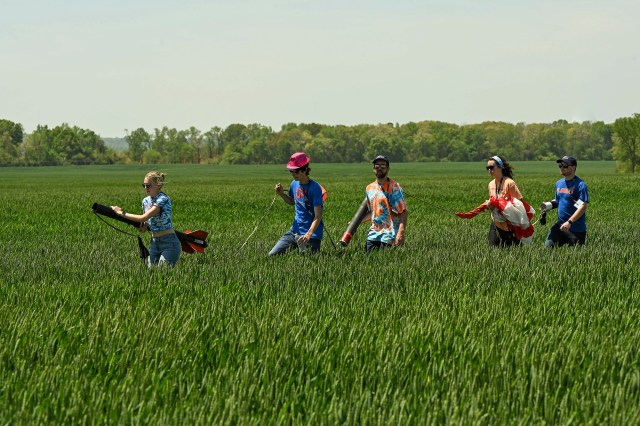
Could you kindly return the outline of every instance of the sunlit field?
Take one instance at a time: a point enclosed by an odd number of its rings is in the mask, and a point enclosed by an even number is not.
[[[640,233],[636,213],[640,192],[638,177],[615,175],[613,162],[579,162],[577,173],[590,187],[587,246],[544,250],[543,241],[556,216],[552,211],[545,226],[537,224],[533,245],[508,249],[487,248],[488,213],[467,221],[457,218],[452,212],[470,210],[488,198],[485,163],[392,164],[390,174],[406,190],[409,209],[406,246],[366,256],[363,249],[366,227],[361,227],[344,254],[333,248],[362,200],[365,186],[375,179],[370,164],[312,164],[311,176],[329,191],[324,217],[328,233],[318,257],[294,253],[272,259],[265,255],[291,224],[294,209],[278,198],[250,240],[240,248],[274,199],[274,184],[292,179],[282,166],[108,166],[0,169],[0,424],[76,423],[209,424],[631,424],[640,422],[640,296],[637,271],[640,259]],[[183,254],[176,268],[149,271],[139,258],[136,239],[105,226],[90,210],[94,201],[138,212],[144,193],[141,182],[151,168],[167,172],[166,193],[172,198],[175,228],[209,231],[206,254]],[[553,197],[559,168],[552,162],[515,163],[515,180],[533,208]],[[115,227],[135,233],[135,229],[111,220]]]

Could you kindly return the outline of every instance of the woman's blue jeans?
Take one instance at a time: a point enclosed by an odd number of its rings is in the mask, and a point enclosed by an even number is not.
[[[168,264],[171,266],[175,266],[180,256],[182,250],[180,242],[175,233],[171,233],[157,238],[152,238],[149,251],[150,254],[148,259],[149,267],[151,267],[162,264]]]

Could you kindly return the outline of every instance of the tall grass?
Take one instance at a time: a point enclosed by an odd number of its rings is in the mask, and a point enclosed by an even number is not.
[[[465,221],[409,196],[410,215],[405,248],[364,255],[364,229],[360,229],[346,253],[339,256],[325,238],[322,255],[267,258],[266,253],[292,222],[292,208],[279,200],[245,248],[238,250],[272,199],[275,182],[289,183],[290,177],[280,166],[166,166],[176,228],[209,230],[209,248],[205,254],[183,255],[176,269],[148,271],[138,258],[135,239],[109,229],[90,212],[91,203],[116,204],[135,212],[144,193],[140,185],[147,168],[136,166],[0,169],[0,247],[0,423],[174,423],[263,424],[286,423],[357,424],[636,423],[640,422],[640,296],[637,283],[640,243],[633,205],[640,195],[637,178],[614,175],[612,163],[579,163],[578,174],[588,182],[591,198],[588,213],[588,245],[546,251],[542,246],[548,227],[538,225],[533,246],[502,250],[486,247],[488,215]],[[391,173],[408,193],[451,211],[468,210],[486,199],[488,178],[481,164],[392,164]],[[363,197],[364,186],[374,179],[370,165],[317,165],[311,174],[330,191],[324,217],[331,236],[337,240]],[[551,198],[558,173],[554,163],[516,163],[516,182],[533,206]]]

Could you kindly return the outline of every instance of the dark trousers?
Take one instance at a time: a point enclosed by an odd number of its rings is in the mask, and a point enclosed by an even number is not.
[[[551,228],[544,246],[549,246],[577,245],[584,245],[586,241],[586,232],[576,232],[564,231],[560,230],[561,223],[555,223]]]
[[[492,223],[489,230],[488,239],[489,246],[496,247],[494,246],[506,247],[516,245],[520,245],[520,241],[516,238],[513,231],[506,231],[496,227],[494,223]]]

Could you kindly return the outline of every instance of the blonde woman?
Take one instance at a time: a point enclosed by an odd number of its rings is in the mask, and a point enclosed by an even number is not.
[[[181,244],[175,233],[172,223],[172,206],[170,198],[162,191],[165,180],[165,174],[157,171],[150,171],[144,178],[143,185],[147,195],[142,201],[142,208],[143,214],[135,214],[129,213],[117,206],[111,206],[115,212],[125,218],[141,223],[140,232],[150,231],[152,238],[149,253],[149,268],[164,263],[175,266],[181,254]]]

